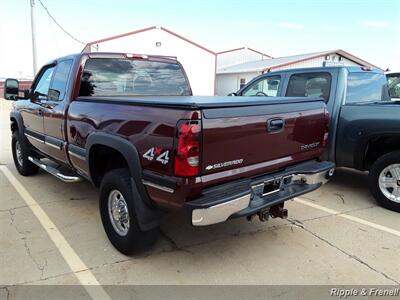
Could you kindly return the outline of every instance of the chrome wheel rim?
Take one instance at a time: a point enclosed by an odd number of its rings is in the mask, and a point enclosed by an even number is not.
[[[128,207],[124,198],[120,191],[114,190],[110,192],[108,199],[108,210],[111,223],[115,231],[121,236],[126,236],[129,230],[130,222],[130,218],[129,214]]]
[[[15,148],[16,152],[16,156],[18,164],[21,166],[23,165],[22,149],[21,148],[19,141],[16,141]]]
[[[400,164],[391,164],[382,170],[379,176],[379,187],[384,196],[390,200],[395,202],[400,203]]]

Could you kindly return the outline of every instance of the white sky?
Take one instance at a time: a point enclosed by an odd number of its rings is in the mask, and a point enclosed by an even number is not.
[[[335,49],[343,49],[384,69],[400,70],[400,0],[363,1],[357,0],[327,0],[323,1],[301,0],[249,0],[245,1],[233,0],[205,0],[201,1],[177,0],[127,1],[117,0],[112,1],[90,0],[42,0],[52,14],[63,27],[79,39],[85,42],[154,25],[161,25],[198,43],[214,51],[219,51],[244,46],[251,47],[276,57]],[[0,77],[28,77],[33,75],[29,0],[3,0],[1,4],[0,33]],[[35,6],[38,59],[38,67],[56,57],[82,51],[83,46],[73,40],[60,30],[48,16],[37,0]]]

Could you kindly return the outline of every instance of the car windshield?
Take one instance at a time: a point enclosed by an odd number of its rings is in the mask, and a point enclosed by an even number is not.
[[[171,96],[190,95],[191,93],[189,86],[181,66],[177,63],[161,62],[157,61],[111,58],[92,58],[87,60],[81,77],[80,96],[148,96],[152,95],[157,96]]]

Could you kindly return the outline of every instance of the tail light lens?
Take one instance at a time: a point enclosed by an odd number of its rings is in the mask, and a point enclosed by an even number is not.
[[[176,176],[185,177],[190,177],[197,176],[199,173],[200,147],[200,142],[201,126],[200,121],[195,121],[183,120],[178,123],[177,134],[177,149],[176,154],[174,160],[174,170]]]
[[[327,145],[328,141],[329,134],[330,118],[330,114],[325,108],[325,122],[324,133],[323,137],[322,146],[325,147]]]

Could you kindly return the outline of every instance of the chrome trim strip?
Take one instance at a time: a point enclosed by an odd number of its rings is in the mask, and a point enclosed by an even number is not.
[[[82,178],[78,176],[70,176],[62,174],[60,171],[52,167],[45,164],[38,159],[33,158],[29,156],[28,158],[29,160],[30,161],[42,169],[47,172],[59,179],[65,182],[70,183],[78,182],[82,181]]]
[[[281,189],[282,184],[283,180],[284,179],[280,178],[280,183],[278,188],[272,191],[265,193],[262,194],[262,197],[269,195],[274,194],[280,191]],[[264,181],[264,185],[264,187],[266,183],[267,184],[271,182],[275,182],[277,180],[276,178],[272,178],[272,179]],[[263,191],[264,189],[264,188],[263,186]]]
[[[253,189],[255,189],[259,187],[264,186],[264,183],[260,183],[260,184],[253,185],[252,188]]]
[[[247,194],[240,197],[223,203],[206,208],[202,209],[194,209],[192,212],[192,224],[195,226],[202,226],[214,224],[226,221],[231,215],[239,211],[248,207],[251,199],[251,194]]]
[[[79,159],[84,160],[87,158],[85,157],[84,157],[78,154],[73,152],[70,150],[68,150],[68,153],[73,156]]]
[[[34,140],[41,143],[44,143],[44,141],[33,136],[25,132],[24,131],[25,136]]]
[[[169,193],[174,193],[174,189],[160,185],[157,184],[146,180],[142,180],[142,182],[144,185],[152,187]]]
[[[44,145],[47,145],[58,150],[61,150],[61,147],[53,144],[47,141],[43,142],[46,144]]]

